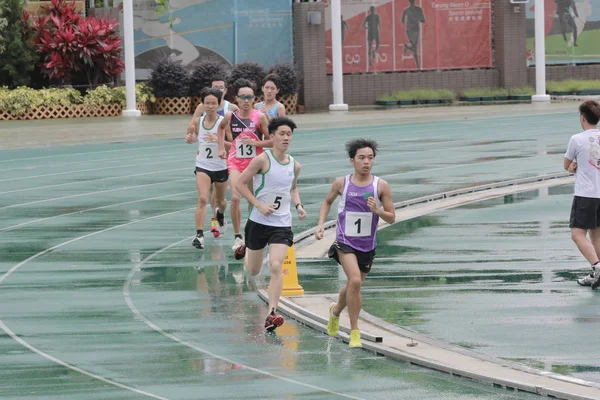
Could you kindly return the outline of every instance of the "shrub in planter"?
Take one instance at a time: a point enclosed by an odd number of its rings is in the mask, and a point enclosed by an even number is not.
[[[23,114],[42,105],[43,101],[40,95],[36,90],[24,86],[11,90],[4,90],[0,91],[0,110],[7,112],[14,116]]]
[[[51,108],[61,106],[66,107],[77,104],[83,104],[83,98],[78,90],[71,88],[52,88],[50,89],[46,89],[38,90],[37,92],[41,98],[41,102],[40,106]]]
[[[72,84],[73,80],[82,79],[90,85],[113,82],[124,69],[124,65],[121,55],[122,48],[117,29],[118,24],[116,20],[83,17],[76,9],[75,3],[62,0],[51,0],[47,8],[50,17],[44,15],[31,18],[25,14],[26,21],[31,22],[30,28],[33,33],[33,40],[37,53],[42,57],[41,72],[52,80],[61,84]]]
[[[104,85],[101,86],[99,86],[92,90],[88,90],[84,98],[84,104],[88,106],[95,107],[120,103],[119,97],[114,90]]]
[[[155,96],[162,98],[188,97],[189,77],[188,73],[186,70],[181,64],[170,59],[165,59],[157,64],[156,68],[152,72],[150,77],[149,84],[152,88]]]
[[[227,81],[227,77],[230,71],[229,67],[221,62],[209,59],[201,61],[194,65],[190,78],[189,91],[189,96],[199,96],[201,90],[207,87],[210,87],[213,80],[217,79]]]
[[[286,63],[281,63],[273,66],[268,70],[268,74],[274,74],[278,76],[280,81],[279,92],[279,96],[294,95],[298,93],[300,89],[300,81],[298,76],[292,64]],[[261,85],[265,82],[261,82],[260,85]]]
[[[414,93],[411,91],[397,91],[393,93],[393,97],[396,99],[398,104],[401,105],[410,105],[414,103]]]
[[[141,82],[136,84],[136,103],[155,103],[156,99],[150,86],[143,82]],[[113,89],[113,92],[117,102],[121,104],[124,107],[126,107],[126,86],[120,86]]]
[[[526,86],[522,87],[509,89],[509,99],[514,100],[531,100],[531,96],[535,94],[535,90],[533,88]]]
[[[381,96],[376,99],[376,104],[379,105],[383,105],[388,106],[397,105],[397,101],[394,95],[392,94],[386,94]]]
[[[247,79],[253,82],[257,89],[255,95],[258,96],[262,94],[261,89],[266,73],[264,67],[260,64],[255,62],[247,61],[235,65],[232,70],[229,79],[228,84],[231,85],[239,79]],[[232,95],[236,95],[233,92]]]

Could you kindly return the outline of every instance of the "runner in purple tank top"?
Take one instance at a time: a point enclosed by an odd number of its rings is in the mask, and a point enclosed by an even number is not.
[[[351,327],[349,347],[362,347],[358,325],[358,318],[362,304],[360,289],[363,281],[370,271],[375,254],[377,225],[380,217],[389,224],[394,223],[396,217],[390,189],[387,182],[371,174],[374,160],[377,150],[377,142],[365,139],[356,139],[347,143],[346,148],[355,173],[336,179],[321,208],[319,220],[315,233],[316,239],[319,240],[323,238],[325,220],[335,199],[340,196],[337,221],[336,238],[329,251],[329,257],[335,259],[343,268],[348,280],[346,284],[340,291],[338,303],[331,305],[329,312],[328,335],[336,336],[339,329],[339,315],[347,305]]]

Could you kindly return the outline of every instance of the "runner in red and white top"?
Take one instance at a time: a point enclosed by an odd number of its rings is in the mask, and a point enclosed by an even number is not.
[[[255,85],[247,79],[239,79],[233,85],[239,110],[227,113],[219,125],[219,156],[223,159],[227,158],[231,195],[230,210],[235,239],[232,248],[235,252],[236,259],[244,258],[245,252],[244,241],[241,234],[241,208],[240,204],[241,198],[239,193],[235,187],[238,178],[256,156],[262,153],[262,147],[272,147],[272,141],[269,134],[267,117],[258,110],[253,109],[253,104],[255,97]],[[225,141],[230,141],[231,145],[228,158],[225,147]]]

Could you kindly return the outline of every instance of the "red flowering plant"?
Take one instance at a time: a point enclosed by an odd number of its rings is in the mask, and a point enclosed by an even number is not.
[[[36,51],[41,55],[42,61],[40,65],[42,74],[61,85],[72,84],[75,77],[85,75],[88,85],[95,86],[103,83],[112,82],[124,69],[124,64],[121,58],[122,49],[117,30],[118,22],[108,18],[84,17],[75,10],[75,1],[51,0],[50,4],[46,9],[47,15],[32,17],[26,12],[23,17],[24,21],[33,33],[33,41]]]

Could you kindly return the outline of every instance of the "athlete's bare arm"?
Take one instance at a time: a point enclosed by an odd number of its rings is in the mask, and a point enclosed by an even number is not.
[[[268,148],[272,148],[273,142],[270,136],[268,129],[268,119],[265,114],[261,114],[259,121],[259,127],[263,135],[263,140],[258,141],[250,138],[246,137],[242,139],[242,143],[258,147]]]
[[[577,163],[573,160],[569,160],[569,159],[565,157],[563,163],[564,169],[571,173],[575,173],[577,169]]]
[[[250,204],[257,208],[257,209],[262,215],[267,216],[271,215],[275,210],[274,204],[264,204],[259,201],[248,187],[247,183],[257,174],[264,171],[267,171],[269,167],[269,163],[268,156],[264,153],[263,153],[253,159],[244,171],[239,177],[235,185],[236,190],[245,198],[247,199]]]
[[[198,130],[197,122],[199,117],[201,116],[204,111],[204,107],[202,103],[200,103],[196,108],[188,126],[188,132],[190,132],[190,130],[197,132]]]
[[[227,127],[229,126],[231,120],[232,112],[228,112],[222,120],[218,127],[218,135],[219,157],[225,160],[227,156],[226,153],[225,139]]]
[[[283,104],[279,104],[278,109],[277,107],[277,112],[279,117],[285,116],[287,115],[285,106]]]
[[[291,194],[291,198],[292,204],[294,204],[298,212],[298,216],[301,221],[305,219],[307,215],[301,202],[299,192],[297,188],[297,180],[301,170],[301,164],[295,161],[295,176],[292,185]]]
[[[379,184],[378,194],[381,201],[383,205],[383,210],[379,208],[376,201],[373,197],[369,197],[367,203],[371,211],[377,215],[389,224],[394,224],[396,216],[395,209],[392,199],[391,192],[389,185],[386,181],[380,179]]]
[[[188,127],[187,132],[185,139],[185,143],[191,144],[197,141],[198,131],[198,120],[197,120],[190,122],[191,126],[191,130],[189,125]]]
[[[344,177],[340,177],[335,180],[322,205],[320,211],[319,220],[315,232],[315,236],[317,240],[322,239],[324,234],[324,223],[326,218],[329,213],[331,206],[335,200],[341,193],[343,189],[344,181]]]

